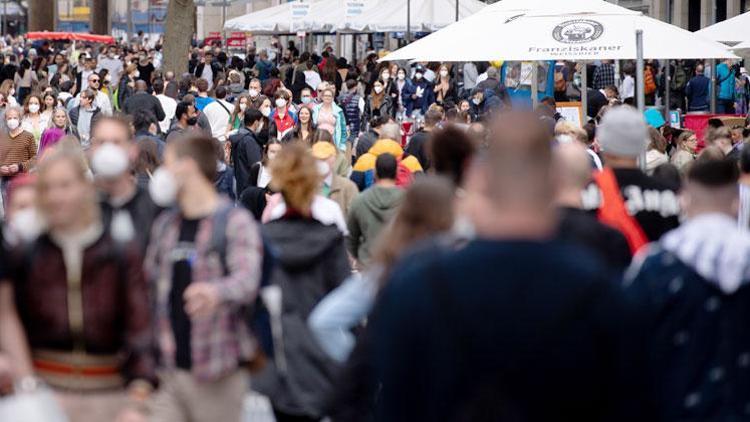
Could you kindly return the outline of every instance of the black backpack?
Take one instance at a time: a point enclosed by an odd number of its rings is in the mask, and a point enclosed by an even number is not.
[[[269,360],[273,358],[273,340],[270,322],[270,314],[262,300],[259,294],[254,303],[246,308],[248,327],[255,336],[263,352]],[[211,239],[208,251],[217,252],[225,275],[228,274],[227,255],[227,231],[229,215],[234,206],[228,205],[220,208],[214,213]],[[259,290],[271,284],[271,276],[276,260],[275,255],[268,241],[263,237],[263,252]]]

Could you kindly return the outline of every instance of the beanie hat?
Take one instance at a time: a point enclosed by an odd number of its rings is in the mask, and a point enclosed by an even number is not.
[[[647,127],[643,117],[639,112],[632,108],[627,106],[621,106],[609,110],[603,117],[600,124],[597,128],[597,138],[604,152],[613,155],[625,157],[637,157],[646,150],[648,136]]]

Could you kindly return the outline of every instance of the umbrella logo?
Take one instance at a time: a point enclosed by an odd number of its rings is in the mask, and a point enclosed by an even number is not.
[[[555,27],[552,34],[554,39],[560,42],[570,44],[577,44],[590,42],[599,38],[602,34],[604,30],[602,24],[596,21],[584,19],[566,21],[561,23]]]

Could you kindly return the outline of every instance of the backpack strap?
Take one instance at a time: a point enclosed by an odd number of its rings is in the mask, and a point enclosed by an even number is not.
[[[227,230],[229,215],[234,208],[231,204],[220,206],[214,213],[212,217],[212,232],[210,244],[208,251],[218,253],[223,270],[224,275],[228,275],[229,271],[227,260]]]

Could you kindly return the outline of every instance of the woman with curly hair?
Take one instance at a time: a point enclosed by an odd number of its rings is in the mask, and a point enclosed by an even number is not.
[[[316,159],[300,144],[289,144],[282,149],[270,164],[271,184],[283,201],[273,209],[274,218],[263,227],[264,238],[275,247],[277,264],[271,276],[271,284],[281,289],[281,313],[274,318],[282,327],[281,342],[275,343],[275,365],[254,380],[254,388],[270,397],[277,421],[300,420],[320,420],[326,413],[327,397],[332,393],[337,366],[316,343],[307,324],[310,313],[320,300],[341,283],[351,272],[342,232],[337,227],[320,221],[320,202],[331,202],[336,209],[336,204],[318,195],[321,179]]]

